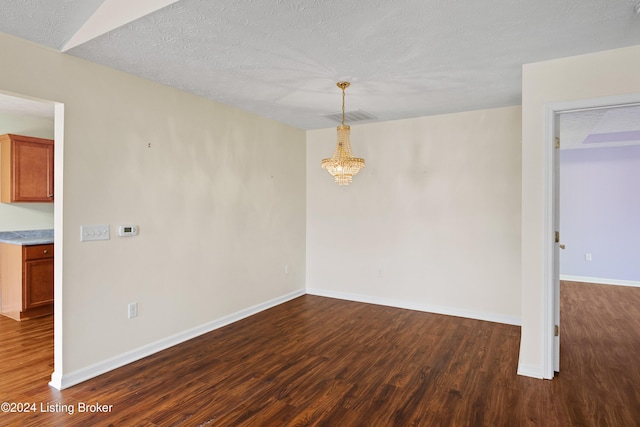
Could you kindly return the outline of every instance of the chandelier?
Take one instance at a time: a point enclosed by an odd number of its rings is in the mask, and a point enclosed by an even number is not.
[[[322,168],[327,170],[334,178],[336,183],[340,185],[347,185],[351,183],[353,175],[357,174],[365,165],[364,159],[353,157],[350,141],[350,126],[345,125],[345,89],[350,86],[350,82],[338,82],[337,85],[342,91],[342,124],[337,127],[337,138],[336,147],[332,158],[322,159]]]

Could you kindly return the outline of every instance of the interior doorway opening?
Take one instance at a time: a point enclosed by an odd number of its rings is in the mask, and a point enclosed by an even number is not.
[[[545,334],[544,339],[544,376],[549,379],[553,378],[556,372],[560,372],[560,342],[561,336],[560,299],[560,257],[559,253],[561,242],[559,221],[560,217],[560,184],[559,161],[561,140],[560,139],[560,118],[562,114],[635,106],[640,106],[640,94],[627,94],[608,97],[569,101],[547,104],[545,108],[545,254],[544,312],[543,317]]]
[[[23,217],[12,221],[8,219],[9,215],[5,215],[3,219],[7,222],[6,227],[15,230],[28,228],[31,223],[33,229],[40,228],[53,228],[54,232],[54,319],[53,348],[54,370],[49,384],[57,388],[61,388],[56,379],[60,377],[62,365],[63,344],[62,340],[63,332],[62,288],[63,248],[62,218],[63,212],[63,186],[64,120],[64,104],[55,101],[31,97],[27,95],[0,91],[0,113],[11,119],[3,122],[4,128],[2,133],[25,134],[32,136],[54,139],[54,181],[55,195],[52,209],[46,204],[15,206],[23,214],[30,210],[37,212],[41,216],[33,215],[17,215]],[[51,209],[53,216],[52,227],[50,219],[41,217],[51,215]],[[44,134],[31,134],[35,132],[44,132]]]

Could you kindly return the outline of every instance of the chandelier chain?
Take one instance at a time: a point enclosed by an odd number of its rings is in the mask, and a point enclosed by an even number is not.
[[[346,125],[345,124],[345,88],[344,86],[340,89],[342,89],[342,126]]]

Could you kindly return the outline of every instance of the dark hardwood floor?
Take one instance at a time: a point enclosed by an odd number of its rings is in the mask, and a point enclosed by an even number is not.
[[[46,386],[52,371],[53,349],[51,317],[20,323],[0,317],[0,402],[36,403],[35,413],[0,413],[0,426],[35,426],[413,426],[640,426],[640,288],[566,283],[562,285],[561,373],[552,381],[537,380],[516,375],[519,347],[520,327],[311,296],[302,297],[60,392]],[[112,405],[109,413],[77,412],[82,404]]]

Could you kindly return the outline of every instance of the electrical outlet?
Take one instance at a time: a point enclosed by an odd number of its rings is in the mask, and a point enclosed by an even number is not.
[[[287,275],[289,274],[289,267],[290,266],[286,265],[284,267],[284,274]]]
[[[585,256],[585,261],[590,262],[592,261],[592,254],[590,253],[586,253]]]
[[[132,303],[128,304],[128,317],[129,319],[137,317],[138,313],[138,303],[136,302],[137,303]]]
[[[377,272],[377,277],[381,278],[384,277],[384,273],[382,269],[378,269]]]

